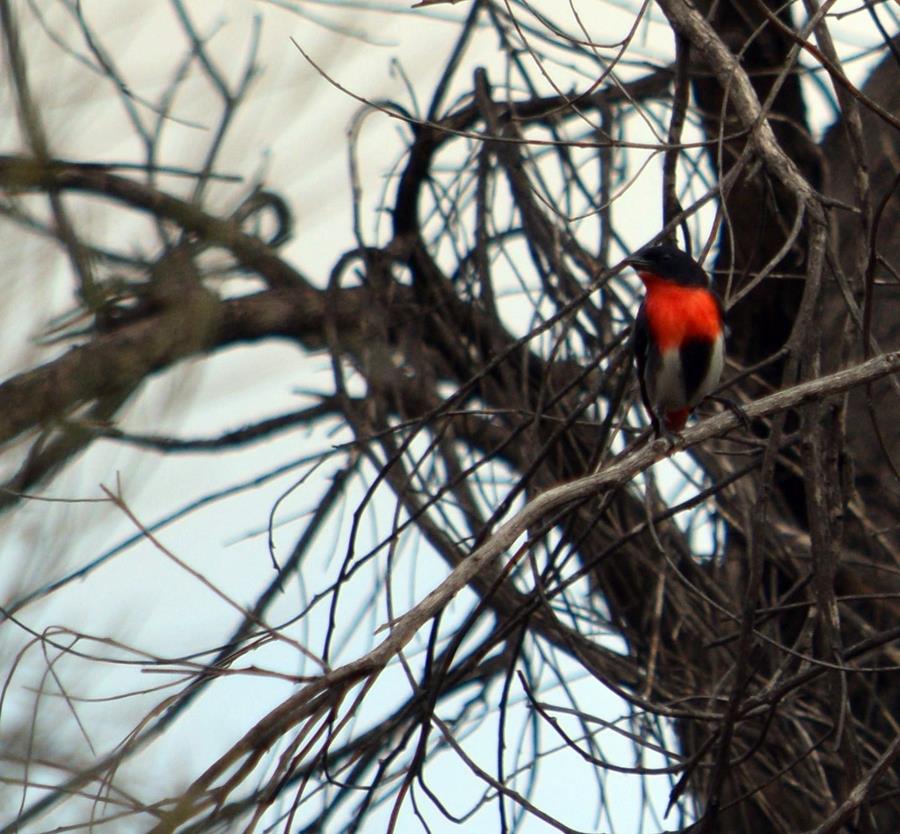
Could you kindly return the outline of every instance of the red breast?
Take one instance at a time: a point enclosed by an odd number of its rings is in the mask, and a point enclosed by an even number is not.
[[[647,290],[645,306],[650,334],[660,351],[679,347],[688,340],[699,339],[715,340],[722,331],[722,320],[720,310],[712,293],[703,287],[685,286],[664,279],[653,273],[639,272],[640,277]]]

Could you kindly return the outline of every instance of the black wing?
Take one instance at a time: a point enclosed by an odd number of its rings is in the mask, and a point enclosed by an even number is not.
[[[646,374],[650,358],[651,345],[649,335],[649,327],[644,304],[641,304],[634,325],[631,338],[631,347],[634,357],[640,389],[642,402],[651,420],[655,433],[659,436],[660,424],[650,399],[646,384]]]

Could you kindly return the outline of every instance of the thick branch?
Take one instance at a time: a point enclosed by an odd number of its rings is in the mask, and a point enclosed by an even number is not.
[[[121,390],[190,356],[203,355],[236,342],[260,340],[279,336],[296,339],[312,350],[323,346],[322,323],[327,304],[333,303],[332,317],[340,324],[342,335],[350,340],[367,308],[367,293],[361,288],[346,289],[335,299],[300,283],[289,289],[273,290],[222,302],[210,294],[202,293],[198,304],[152,315],[91,339],[45,365],[16,376],[0,384],[0,444],[78,405]]]
[[[767,119],[748,75],[737,56],[729,49],[712,26],[698,11],[683,0],[659,0],[659,4],[677,32],[684,37],[705,57],[723,88],[728,91],[729,99],[742,125],[749,133],[749,139],[767,167],[778,180],[794,191],[800,201],[808,205],[815,203],[815,192],[789,156],[783,151]]]

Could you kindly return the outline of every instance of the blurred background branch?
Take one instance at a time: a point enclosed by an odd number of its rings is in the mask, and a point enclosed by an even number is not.
[[[403,5],[258,3],[159,3],[145,19],[122,3],[99,8],[61,1],[0,3],[9,124],[0,147],[0,227],[5,255],[0,429],[3,520],[0,730],[2,832],[97,826],[139,831],[539,831],[888,831],[900,816],[897,752],[898,483],[896,477],[900,263],[896,166],[900,79],[896,12],[886,3],[540,3],[521,0]],[[732,328],[723,390],[750,414],[747,426],[727,412],[686,432],[687,448],[666,456],[647,442],[627,345],[638,289],[621,261],[646,241],[676,232],[715,276]]]

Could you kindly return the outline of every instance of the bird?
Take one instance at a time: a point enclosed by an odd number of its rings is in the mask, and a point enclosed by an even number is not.
[[[723,369],[725,328],[722,302],[711,287],[707,273],[690,255],[668,242],[646,246],[626,259],[626,263],[634,268],[644,285],[646,293],[637,314],[631,340],[642,400],[657,437],[681,432],[694,408],[717,386]]]

